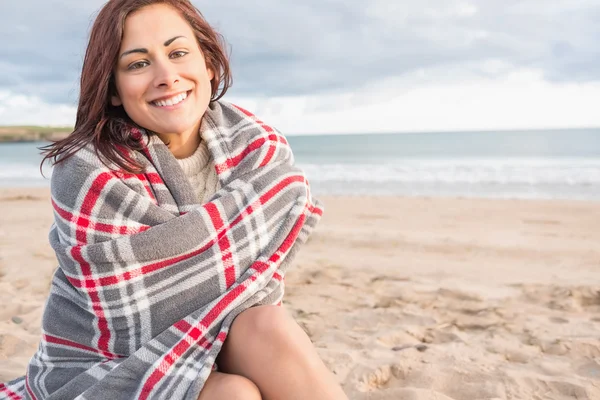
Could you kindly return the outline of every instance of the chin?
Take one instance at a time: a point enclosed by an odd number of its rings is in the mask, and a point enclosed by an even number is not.
[[[188,131],[194,127],[195,123],[193,124],[178,124],[166,125],[159,127],[160,130],[156,132],[176,133],[180,134]]]

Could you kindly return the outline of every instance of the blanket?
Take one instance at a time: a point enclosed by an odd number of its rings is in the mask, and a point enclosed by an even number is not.
[[[143,150],[129,153],[145,167],[143,173],[131,174],[105,166],[91,146],[79,150],[74,156],[55,166],[51,180],[51,193],[55,219],[48,238],[59,262],[43,314],[41,342],[23,377],[0,386],[0,399],[110,399],[179,399],[196,400],[213,366],[234,319],[240,312],[257,305],[280,304],[284,293],[284,277],[299,246],[305,242],[322,214],[321,204],[312,198],[305,174],[294,164],[293,155],[285,137],[246,110],[220,100],[210,104],[201,124],[201,133],[213,157],[221,188],[208,203],[198,204],[194,191],[174,157],[158,136],[130,127],[130,134],[143,143]]]

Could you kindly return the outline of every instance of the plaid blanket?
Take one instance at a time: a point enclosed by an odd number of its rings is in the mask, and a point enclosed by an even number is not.
[[[158,137],[132,128],[131,133],[146,144],[143,151],[129,155],[144,163],[145,171],[139,174],[116,172],[103,165],[91,147],[82,149],[73,157],[54,167],[51,189],[55,220],[48,237],[59,262],[43,317],[41,344],[29,364],[26,376],[0,386],[0,399],[196,399],[212,369],[233,320],[242,311],[256,305],[280,303],[284,292],[283,278],[299,245],[305,241],[322,214],[322,207],[311,196],[305,175],[294,164],[293,156],[285,137],[250,113],[236,106],[220,101],[211,103],[202,121],[201,132],[213,157],[222,187],[207,204],[198,204],[193,190],[174,157]]]

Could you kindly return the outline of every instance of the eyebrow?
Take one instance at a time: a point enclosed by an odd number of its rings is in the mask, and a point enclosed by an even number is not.
[[[142,53],[147,54],[148,50],[145,48],[134,48],[136,49],[128,50],[121,54],[119,58],[123,58],[125,56],[129,54],[136,53]],[[176,36],[164,42],[165,47],[169,46],[172,42],[179,38],[185,38],[185,36]]]

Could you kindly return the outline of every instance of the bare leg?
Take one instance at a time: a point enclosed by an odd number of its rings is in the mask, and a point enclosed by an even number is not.
[[[234,321],[217,361],[219,368],[226,372],[243,376],[251,380],[259,388],[264,400],[348,400],[334,376],[323,363],[307,335],[285,311],[282,307],[272,306],[261,306],[249,309],[241,313]]]
[[[241,376],[223,373],[214,371],[209,376],[197,400],[262,400],[260,393],[256,385],[248,379]]]

